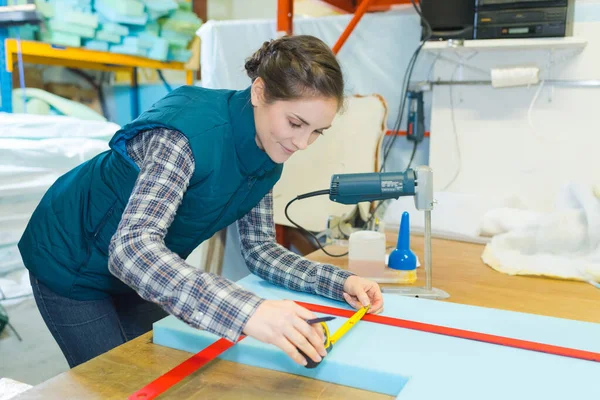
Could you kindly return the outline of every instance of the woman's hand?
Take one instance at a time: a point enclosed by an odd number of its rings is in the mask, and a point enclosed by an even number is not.
[[[353,307],[357,309],[370,305],[369,313],[380,313],[383,309],[383,297],[379,286],[376,282],[354,275],[347,278],[344,284],[344,291],[343,295],[346,301]]]
[[[315,362],[319,362],[327,354],[324,345],[324,333],[321,324],[309,325],[306,320],[317,318],[312,312],[288,300],[265,300],[257,309],[245,325],[243,333],[265,343],[272,344],[280,348],[297,363],[301,365],[307,365],[306,359],[299,353],[298,348]]]

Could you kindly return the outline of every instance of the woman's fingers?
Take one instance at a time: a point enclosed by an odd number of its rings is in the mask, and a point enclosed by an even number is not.
[[[346,293],[342,293],[344,298],[353,308],[358,309],[362,308],[362,304],[360,304],[356,298]]]
[[[321,357],[325,357],[327,353],[324,346],[324,339],[315,328],[315,325],[321,325],[319,324],[310,325],[303,320],[299,318],[294,321],[294,326],[299,333],[305,338]]]
[[[319,323],[311,325],[312,329],[316,331],[320,338],[322,343],[326,342],[325,341],[325,333],[323,327],[320,323]]]
[[[304,354],[315,362],[320,362],[322,358],[318,353],[314,346],[302,333],[292,326],[285,332],[285,336],[289,342],[291,342],[297,349],[301,350]],[[323,346],[321,343],[321,347]]]
[[[307,363],[307,359],[299,353],[298,348],[289,341],[285,336],[281,335],[276,338],[273,344],[278,347],[282,350],[295,362],[300,365],[305,366]]]

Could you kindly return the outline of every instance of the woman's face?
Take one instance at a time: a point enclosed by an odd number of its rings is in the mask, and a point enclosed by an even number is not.
[[[267,105],[263,96],[264,84],[261,78],[257,78],[252,85],[252,103],[254,107],[255,124],[257,133],[256,140],[258,146],[276,163],[283,163],[294,153],[299,150],[304,150],[322,134],[324,130],[329,128],[337,112],[338,106],[336,98],[311,97],[290,101],[276,101]]]

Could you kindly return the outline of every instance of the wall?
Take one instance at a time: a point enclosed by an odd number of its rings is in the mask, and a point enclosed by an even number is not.
[[[275,18],[277,14],[277,0],[232,0],[232,14],[231,19],[252,19]]]
[[[490,85],[474,86],[434,86],[432,132],[430,160],[434,172],[436,189],[498,197],[519,196],[527,206],[542,210],[552,209],[561,185],[573,181],[588,185],[600,182],[600,159],[596,153],[600,146],[597,115],[600,102],[600,88],[578,88],[545,86],[494,89]],[[541,68],[541,79],[580,80],[600,80],[598,69],[600,49],[600,1],[579,1],[576,6],[574,36],[588,40],[582,52],[573,49],[549,51],[493,51],[461,56],[451,53],[445,56],[463,61],[464,67],[457,67],[457,63],[441,61],[437,63],[434,76],[443,80],[489,79],[489,67],[525,64],[535,64]]]
[[[277,0],[209,0],[207,11],[209,20],[252,19],[275,18],[277,11]]]
[[[208,0],[208,19],[213,20],[246,19],[254,19],[275,18],[277,14],[277,0]],[[337,14],[337,12],[323,2],[312,0],[294,0],[294,11],[296,16],[306,15],[307,16],[320,16]]]

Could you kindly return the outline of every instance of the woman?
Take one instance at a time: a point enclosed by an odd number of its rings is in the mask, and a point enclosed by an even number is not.
[[[170,313],[191,326],[234,341],[244,334],[279,347],[299,364],[307,364],[299,349],[316,362],[326,355],[321,328],[305,323],[316,315],[290,301],[265,300],[226,279],[197,270],[184,261],[194,248],[220,230],[237,220],[245,260],[252,273],[281,286],[346,301],[354,307],[371,304],[370,312],[378,312],[384,307],[379,285],[330,265],[315,264],[275,244],[271,190],[281,175],[282,165],[295,151],[304,150],[328,128],[343,102],[343,76],[331,49],[318,39],[308,36],[293,36],[267,42],[244,65],[253,84],[244,91],[214,90],[186,86],[173,91],[134,121],[120,129],[110,141],[110,149],[59,178],[47,192],[34,212],[18,247],[30,274],[36,303],[48,327],[72,368],[150,330],[153,323]]]

